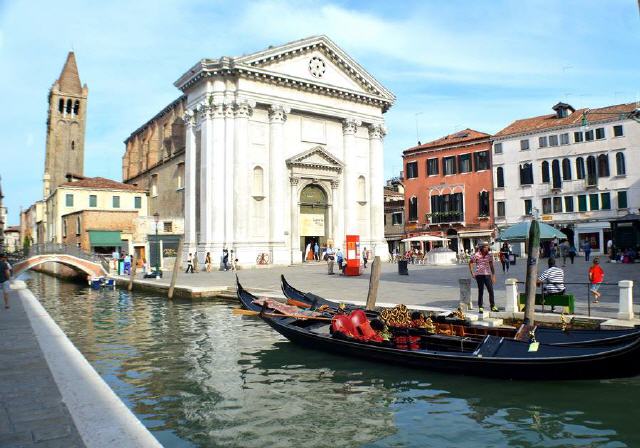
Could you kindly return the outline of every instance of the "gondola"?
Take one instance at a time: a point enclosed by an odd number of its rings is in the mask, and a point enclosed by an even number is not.
[[[589,329],[566,329],[538,326],[535,333],[536,339],[542,343],[560,346],[610,346],[635,340],[640,338],[640,330],[638,326],[629,329],[611,330]],[[304,293],[289,284],[281,274],[281,287],[284,294],[290,303],[303,307],[308,307],[315,309],[324,304],[332,309],[338,308],[338,303],[323,298],[312,293]],[[513,337],[517,330],[497,329],[482,327],[482,331],[489,335],[509,336]],[[469,324],[465,320],[457,319],[453,320],[436,316],[436,320],[445,321],[468,328]],[[359,308],[355,305],[347,305],[346,310],[348,311]],[[371,318],[373,313],[368,313]]]
[[[354,339],[333,337],[330,332],[329,322],[305,318],[301,319],[285,316],[265,315],[263,307],[253,303],[257,298],[242,287],[238,281],[237,294],[243,306],[248,309],[259,312],[260,317],[276,331],[292,342],[306,347],[338,354],[375,361],[442,372],[496,378],[530,380],[599,379],[637,376],[640,372],[640,338],[621,344],[603,347],[571,347],[540,344],[536,348],[528,342],[489,335],[478,341],[457,337],[425,336],[421,342],[421,348],[416,350],[405,350],[379,344],[359,341]]]

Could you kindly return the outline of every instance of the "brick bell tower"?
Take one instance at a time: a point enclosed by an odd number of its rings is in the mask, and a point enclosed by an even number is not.
[[[49,102],[47,124],[45,171],[43,180],[44,194],[44,199],[61,184],[66,181],[67,175],[83,176],[84,168],[84,151],[86,116],[88,91],[87,85],[82,85],[80,80],[74,52],[69,52],[61,73],[50,89],[48,98]]]

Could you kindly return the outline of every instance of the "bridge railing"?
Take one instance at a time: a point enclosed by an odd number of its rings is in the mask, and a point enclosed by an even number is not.
[[[108,273],[110,269],[110,264],[107,258],[101,254],[89,253],[84,251],[76,246],[54,243],[44,243],[40,244],[36,244],[29,247],[28,253],[24,254],[26,258],[38,255],[44,255],[63,254],[72,256],[101,265]]]

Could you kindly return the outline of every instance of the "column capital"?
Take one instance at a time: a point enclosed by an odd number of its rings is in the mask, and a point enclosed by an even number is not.
[[[293,177],[291,177],[289,178],[291,187],[292,186],[297,186],[299,184],[300,178],[291,176]]]
[[[186,126],[195,126],[196,122],[196,115],[194,111],[189,109],[186,109],[183,114],[182,117],[183,121],[184,121]]]
[[[269,119],[271,123],[284,123],[287,118],[287,114],[290,112],[290,108],[279,104],[275,104],[270,106],[268,111]]]
[[[207,117],[212,118],[223,118],[225,115],[225,105],[223,104],[210,104],[206,106],[205,105]]]
[[[238,118],[246,118],[251,117],[253,113],[253,109],[255,108],[255,102],[251,102],[242,98],[241,100],[236,101],[235,106],[235,116]]]
[[[361,121],[351,118],[347,118],[342,120],[342,124],[343,132],[344,135],[353,135],[357,132],[357,128],[362,124]]]
[[[331,183],[331,188],[334,189],[338,189],[340,184],[340,180],[339,179],[335,179],[330,181]]]
[[[381,139],[385,136],[387,132],[386,127],[382,124],[370,124],[368,127],[369,134],[369,138],[372,139]]]
[[[235,109],[236,105],[234,102],[223,103],[224,114],[224,118],[233,118],[234,116]]]

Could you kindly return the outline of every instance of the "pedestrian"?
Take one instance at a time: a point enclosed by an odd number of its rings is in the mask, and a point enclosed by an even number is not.
[[[11,267],[8,262],[6,254],[2,254],[0,257],[0,287],[2,290],[4,302],[4,308],[9,310],[9,289],[11,274]]]
[[[339,247],[336,253],[336,259],[338,266],[338,267],[342,274],[343,270],[343,267],[344,257],[342,252],[340,248]]]
[[[490,306],[491,311],[498,311],[495,302],[493,286],[495,282],[495,270],[493,262],[493,256],[490,252],[490,247],[488,242],[483,242],[478,251],[470,258],[469,267],[471,274],[476,280],[478,288],[478,305],[479,313],[483,313],[483,295],[485,286],[489,294]]]
[[[238,260],[236,257],[235,259],[234,250],[231,250],[231,269],[233,272],[237,271],[237,264]]]
[[[365,247],[362,253],[363,261],[365,270],[367,268],[367,264],[368,260],[367,256],[368,256],[367,248]]]
[[[563,261],[563,267],[566,267],[566,261],[567,257],[569,257],[570,246],[568,241],[567,240],[563,240],[563,241],[560,245],[560,251]]]
[[[112,253],[112,264],[114,271],[116,271],[117,273],[118,267],[119,253],[116,247]]]
[[[320,248],[318,242],[316,241],[314,245],[314,260],[316,261],[320,261]]]
[[[589,262],[590,257],[591,249],[592,251],[591,245],[588,239],[585,239],[584,242],[583,246],[583,250],[585,255],[585,261]]]
[[[199,260],[197,250],[197,248],[194,253],[193,260],[193,271],[194,273],[198,273],[200,268],[199,267]]]
[[[124,274],[126,275],[130,275],[131,269],[131,256],[128,254],[126,254],[124,258]]]
[[[205,264],[206,272],[211,272],[212,263],[211,258],[210,252],[207,252],[205,258]]]
[[[188,259],[187,262],[187,268],[185,272],[186,273],[194,273],[193,264],[193,257],[192,253],[189,253]]]
[[[224,271],[228,271],[229,269],[228,265],[229,259],[229,253],[227,249],[225,248],[223,251],[223,255],[222,262]]]
[[[509,247],[507,242],[504,242],[500,250],[500,251],[499,255],[502,267],[503,273],[504,274],[508,272],[509,270],[510,265],[509,256]]]
[[[327,247],[326,252],[328,268],[328,275],[334,275],[334,268],[335,252],[331,244],[330,243]]]
[[[537,284],[542,286],[543,292],[548,295],[564,294],[566,290],[564,283],[564,271],[556,266],[556,262],[554,258],[548,258],[548,267],[538,278]],[[554,311],[554,306],[552,306],[550,311]]]
[[[594,257],[592,266],[589,269],[588,274],[589,280],[591,284],[590,287],[590,291],[594,296],[593,303],[599,303],[599,299],[601,296],[599,289],[604,279],[604,273],[599,263],[599,257]]]
[[[614,255],[613,241],[610,238],[607,243],[607,251],[608,261],[606,262],[610,262],[613,261]]]
[[[572,266],[574,263],[574,259],[577,254],[577,250],[575,246],[572,244],[571,243],[568,251],[568,255],[570,259]]]
[[[303,261],[305,262],[309,260],[311,256],[312,259],[314,255],[309,253],[312,251],[311,247],[311,243],[306,244],[304,259]]]

